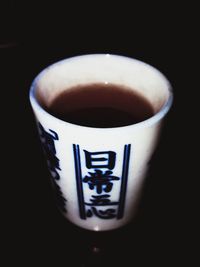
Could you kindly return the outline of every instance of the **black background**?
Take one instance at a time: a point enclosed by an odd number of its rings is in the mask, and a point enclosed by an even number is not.
[[[60,2],[52,4],[31,2],[20,4],[14,1],[7,1],[1,9],[1,32],[0,45],[1,86],[1,131],[3,135],[1,142],[3,163],[1,179],[2,213],[2,235],[3,253],[7,263],[13,260],[21,265],[52,264],[71,266],[111,266],[122,265],[142,266],[148,264],[159,266],[190,262],[194,259],[195,252],[190,256],[189,249],[193,247],[194,223],[193,203],[189,195],[194,195],[193,176],[189,163],[193,154],[189,151],[193,138],[193,116],[191,116],[194,106],[193,68],[192,62],[196,60],[195,43],[193,32],[196,24],[194,10],[183,6],[179,9],[171,5],[151,5],[131,6],[123,4],[110,6],[96,3],[89,6],[74,2],[74,6],[66,6]],[[87,53],[108,53],[124,55],[142,60],[161,70],[169,79],[174,89],[174,104],[167,118],[159,146],[153,158],[151,168],[147,178],[139,211],[136,220],[122,229],[98,234],[78,228],[67,222],[58,211],[55,205],[47,169],[38,138],[34,120],[28,97],[30,84],[35,76],[46,66],[63,58]]]

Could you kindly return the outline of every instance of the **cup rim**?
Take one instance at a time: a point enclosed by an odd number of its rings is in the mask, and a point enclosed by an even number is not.
[[[156,68],[149,64],[137,59],[122,55],[98,53],[96,54],[87,54],[75,56],[63,59],[51,64],[42,70],[34,79],[31,84],[29,92],[29,99],[31,103],[32,107],[34,107],[47,116],[56,120],[63,124],[75,127],[84,129],[97,130],[108,131],[112,130],[112,131],[121,129],[125,129],[125,130],[142,128],[149,127],[159,122],[167,114],[171,107],[173,102],[173,89],[169,81],[163,73]],[[35,90],[37,82],[45,73],[48,69],[60,64],[78,59],[84,57],[95,57],[101,56],[99,57],[111,57],[122,58],[130,61],[134,61],[147,67],[151,69],[159,75],[164,80],[167,85],[167,87],[169,94],[168,98],[158,112],[157,111],[154,115],[147,119],[134,124],[127,125],[123,126],[111,127],[107,127],[103,128],[80,125],[65,121],[59,118],[54,116],[45,110],[40,104],[36,98],[35,94]]]

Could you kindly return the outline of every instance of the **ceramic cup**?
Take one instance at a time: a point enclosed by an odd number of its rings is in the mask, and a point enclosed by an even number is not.
[[[62,60],[48,67],[39,74],[33,82],[30,91],[30,100],[35,116],[41,141],[47,160],[48,167],[51,174],[53,185],[58,198],[59,207],[64,216],[75,225],[89,230],[102,231],[116,229],[128,223],[136,213],[138,200],[147,171],[148,163],[156,147],[163,119],[171,107],[173,96],[170,84],[164,75],[152,66],[132,58],[107,54],[93,54],[74,57]],[[50,114],[47,110],[53,99],[62,92],[77,85],[90,84],[101,83],[122,85],[132,89],[146,98],[153,108],[154,114],[149,118],[138,123],[126,126],[107,128],[99,128],[82,126],[67,122]]]

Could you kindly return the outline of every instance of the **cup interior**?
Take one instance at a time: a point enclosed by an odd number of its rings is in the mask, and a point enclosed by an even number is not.
[[[39,104],[43,108],[48,111],[56,97],[65,92],[69,93],[68,101],[69,105],[66,103],[65,107],[66,111],[73,106],[74,109],[88,107],[101,107],[105,106],[114,108],[119,107],[125,111],[129,111],[131,109],[138,114],[142,114],[144,108],[136,103],[133,102],[131,97],[126,96],[135,94],[135,95],[139,96],[150,104],[154,115],[162,110],[162,109],[167,103],[172,93],[170,84],[163,74],[153,67],[143,62],[133,59],[121,56],[105,54],[98,54],[94,55],[87,55],[75,57],[63,60],[48,67],[40,74],[36,78],[33,84],[32,88],[34,96]],[[80,88],[85,85],[98,85],[100,84],[105,88],[98,91],[98,94],[94,93],[91,86],[88,86],[87,90],[81,91]],[[113,90],[113,85],[120,86],[120,90]],[[73,96],[74,94],[80,98],[75,102]],[[79,89],[79,94],[77,94]]]

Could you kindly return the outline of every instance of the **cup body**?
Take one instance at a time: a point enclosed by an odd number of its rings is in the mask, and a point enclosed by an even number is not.
[[[30,91],[30,100],[35,116],[41,141],[47,160],[48,167],[50,171],[60,210],[68,220],[80,227],[90,230],[99,231],[111,230],[122,226],[129,222],[135,214],[144,179],[146,175],[149,161],[156,147],[163,119],[171,107],[173,97],[171,87],[164,75],[150,65],[134,59],[115,55],[98,54],[80,56],[67,59],[54,64],[47,68],[38,75],[33,82]],[[154,109],[154,115],[148,119],[135,124],[121,127],[105,128],[86,127],[64,121],[50,114],[46,109],[56,95],[66,89],[79,84],[91,84],[94,83],[113,83],[127,86],[144,95],[152,105]]]

